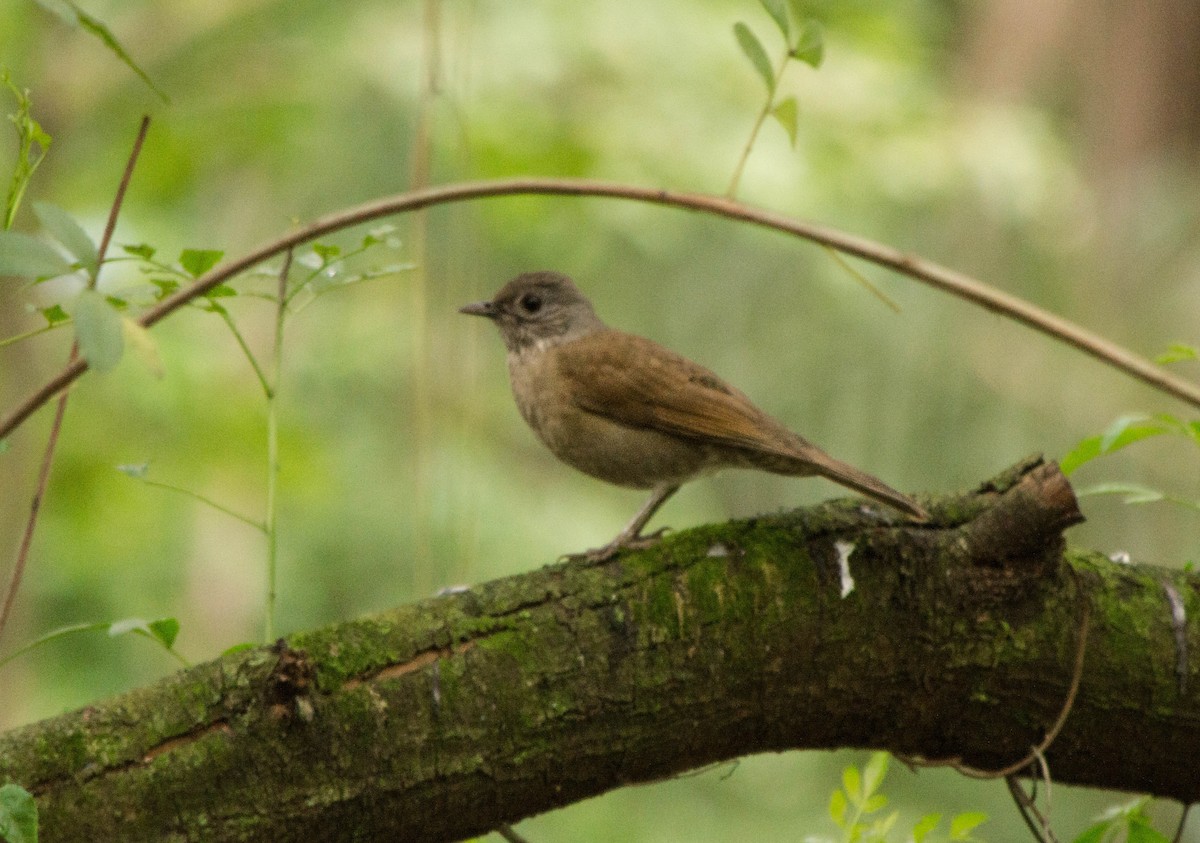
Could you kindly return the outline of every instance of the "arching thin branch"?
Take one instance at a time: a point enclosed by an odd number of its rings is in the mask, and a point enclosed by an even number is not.
[[[1147,359],[1099,335],[1039,307],[958,272],[875,241],[737,202],[728,198],[583,179],[529,177],[442,185],[395,195],[330,214],[255,249],[240,258],[220,265],[143,313],[138,322],[148,328],[183,305],[251,267],[299,245],[335,231],[385,217],[443,204],[491,197],[529,195],[592,196],[616,198],[680,208],[741,221],[800,237],[894,270],[954,296],[1024,324],[1079,349],[1165,393],[1200,408],[1200,386],[1171,373]],[[0,421],[0,437],[6,436],[38,408],[80,376],[87,366],[83,360],[74,361]]]

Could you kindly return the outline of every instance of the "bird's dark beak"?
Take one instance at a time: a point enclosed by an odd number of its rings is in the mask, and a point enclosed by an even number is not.
[[[492,319],[495,319],[497,315],[496,307],[492,301],[481,301],[468,304],[460,308],[458,312],[463,314],[480,316]]]

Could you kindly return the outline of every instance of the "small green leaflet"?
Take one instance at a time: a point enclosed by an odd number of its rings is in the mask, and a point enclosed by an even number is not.
[[[1200,423],[1183,421],[1167,414],[1159,414],[1153,417],[1142,414],[1130,414],[1117,418],[1103,434],[1086,438],[1080,442],[1060,460],[1060,467],[1064,474],[1070,474],[1080,466],[1105,454],[1111,453],[1143,439],[1166,434],[1177,434],[1200,444]]]
[[[36,214],[42,225],[90,274],[94,275],[98,267],[98,256],[97,247],[90,237],[73,217],[60,207],[46,202],[34,202],[33,206]]]
[[[97,38],[121,61],[132,71],[165,103],[170,103],[169,98],[157,87],[146,73],[136,63],[104,23],[98,19],[91,16],[81,9],[71,0],[37,0],[38,4],[60,18],[63,22],[72,27],[79,26]]]
[[[126,244],[121,246],[122,250],[127,254],[132,256],[139,257],[147,261],[151,260],[156,252],[156,249],[148,244]]]
[[[787,133],[791,145],[794,149],[796,143],[798,127],[798,106],[795,97],[790,96],[777,103],[772,109],[771,114]]]
[[[1180,343],[1173,343],[1168,348],[1168,350],[1158,355],[1154,358],[1154,362],[1160,365],[1165,365],[1175,363],[1200,359],[1200,351],[1196,347]]]
[[[734,34],[742,50],[763,80],[770,95],[774,94],[776,82],[770,60],[760,41],[744,22],[737,22],[734,27]]]
[[[787,8],[782,0],[760,0],[761,4],[773,20],[787,42],[790,32],[790,28]]]
[[[46,320],[48,325],[51,326],[70,320],[69,316],[63,309],[61,305],[57,304],[39,310]]]
[[[36,802],[30,793],[15,783],[8,783],[0,787],[0,837],[8,843],[38,843],[38,815]]]
[[[84,290],[74,302],[74,321],[80,352],[91,368],[100,373],[110,371],[119,363],[124,351],[124,332],[120,315],[105,299],[103,295],[94,290]]]
[[[818,21],[810,18],[803,21],[798,29],[795,42],[791,47],[789,53],[792,57],[809,65],[815,69],[822,64],[824,52],[824,29]]]
[[[135,633],[156,641],[168,650],[172,649],[180,628],[178,621],[174,618],[165,618],[149,621],[138,618],[128,618],[111,623],[108,628],[109,637],[116,637],[129,633]]]
[[[149,469],[149,461],[135,464],[120,464],[115,467],[118,471],[130,477],[137,479],[143,479],[147,476]]]
[[[928,836],[940,822],[942,814],[936,813],[932,813],[923,816],[913,827],[912,832],[913,843],[923,843]]]
[[[950,841],[962,841],[971,840],[971,832],[987,820],[987,814],[980,812],[968,812],[955,816],[951,822],[950,831]]]
[[[19,232],[9,231],[0,231],[0,276],[13,276],[32,279],[54,277],[72,272],[72,266],[54,247],[39,238]]]
[[[224,251],[214,250],[184,249],[179,256],[179,262],[185,271],[195,279],[204,274],[219,262],[224,255]]]

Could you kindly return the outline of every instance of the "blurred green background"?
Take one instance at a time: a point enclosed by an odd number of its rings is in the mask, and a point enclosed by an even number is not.
[[[522,270],[557,269],[575,277],[610,323],[650,336],[712,367],[807,437],[903,490],[949,491],[971,486],[1034,451],[1057,457],[1128,411],[1187,413],[1185,408],[1035,333],[863,264],[859,267],[903,307],[888,310],[815,246],[723,221],[606,199],[510,198],[449,207],[395,220],[398,246],[369,253],[359,267],[405,262],[416,268],[329,294],[288,321],[281,397],[280,632],[315,626],[528,568],[609,539],[640,502],[641,494],[607,487],[557,464],[524,427],[509,396],[501,344],[490,327],[455,313]],[[0,62],[33,97],[35,115],[55,141],[29,192],[70,210],[97,239],[142,113],[154,119],[115,240],[153,243],[165,258],[186,247],[223,249],[232,257],[323,213],[419,184],[526,174],[584,176],[719,194],[725,189],[763,98],[762,84],[736,45],[730,27],[744,19],[777,56],[781,46],[763,9],[751,1],[558,3],[228,0],[86,2],[172,100],[165,106],[95,38],[71,29],[31,0],[0,4]],[[1199,267],[1200,7],[1192,0],[1137,3],[813,0],[809,11],[826,26],[826,63],[791,67],[782,85],[801,105],[796,149],[773,123],[764,127],[740,185],[742,200],[846,229],[965,271],[1152,356],[1177,340],[1195,344]],[[196,661],[261,635],[265,548],[258,532],[186,497],[145,486],[114,467],[150,461],[150,474],[260,518],[265,490],[265,407],[256,379],[225,326],[213,315],[187,309],[154,329],[167,376],[156,380],[133,358],[75,388],[23,589],[0,653],[65,623],[171,615],[183,625],[177,648]],[[865,753],[789,753],[607,796],[521,824],[531,840],[792,840],[833,831],[824,811],[841,767]],[[171,672],[176,664],[144,641],[92,636],[53,644],[2,668],[0,728],[51,715]],[[1174,566],[1196,557],[1200,527],[1193,512],[1163,504],[1132,508],[1111,497],[1086,497],[1076,544]],[[840,493],[831,485],[736,471],[689,485],[655,521],[677,527],[810,503]],[[886,786],[910,821],[925,811],[987,810],[986,840],[1025,836],[1002,785],[895,766]],[[0,459],[0,572],[7,583],[51,415],[45,409],[14,435]],[[1200,484],[1188,443],[1163,438],[1080,469],[1078,485],[1125,479],[1196,499]],[[59,331],[0,350],[0,406],[5,412],[64,362],[71,336]],[[1066,838],[1121,795],[1055,789],[1055,821]],[[56,293],[0,283],[0,338],[38,326],[26,307]],[[257,353],[268,353],[270,306],[245,295],[227,303]],[[116,293],[139,281],[128,269],[110,268],[101,285]],[[1159,827],[1173,829],[1177,809],[1162,805]],[[16,227],[37,230],[28,207]],[[331,239],[352,246],[363,231]]]

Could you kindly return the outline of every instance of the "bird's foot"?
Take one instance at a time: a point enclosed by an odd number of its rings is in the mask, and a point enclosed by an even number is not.
[[[560,558],[567,561],[581,561],[590,565],[608,561],[624,550],[635,550],[648,548],[659,542],[663,536],[670,528],[664,527],[650,534],[629,536],[620,535],[611,542],[603,546],[591,549],[581,553],[567,554]]]

